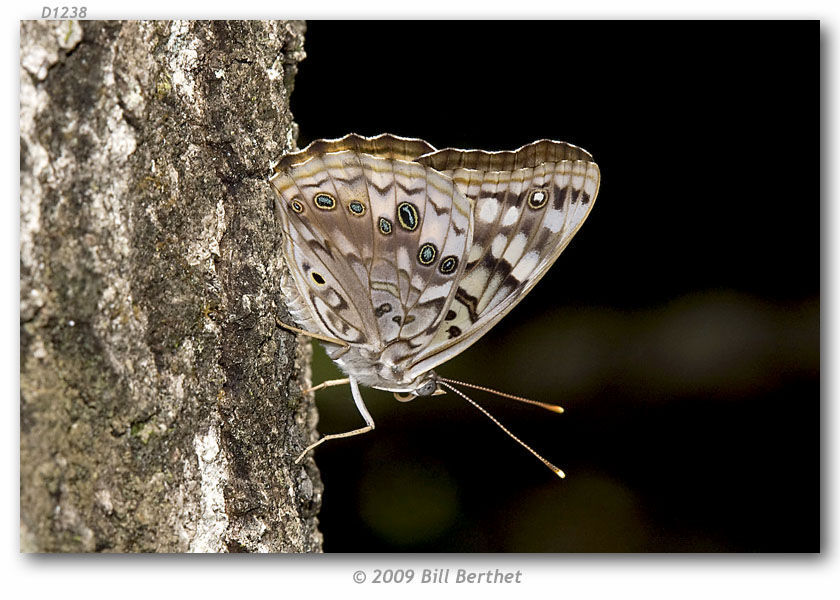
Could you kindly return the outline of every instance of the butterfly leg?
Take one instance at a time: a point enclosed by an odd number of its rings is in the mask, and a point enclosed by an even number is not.
[[[285,323],[276,318],[275,320],[278,326],[298,334],[317,339],[330,343],[346,347],[348,346],[347,342],[336,338],[307,331]]]
[[[344,438],[365,433],[374,429],[375,424],[364,403],[356,379],[350,376],[349,381],[353,398],[357,408],[366,423],[365,427],[338,434],[329,434],[324,436],[306,448],[298,457],[295,461],[295,465],[299,463],[307,453],[328,440]]]
[[[350,378],[344,378],[342,379],[328,380],[310,388],[301,391],[302,396],[303,395],[323,389],[328,387],[332,387],[347,384],[350,382]]]

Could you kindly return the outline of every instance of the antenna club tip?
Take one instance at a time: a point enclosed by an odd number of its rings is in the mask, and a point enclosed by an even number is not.
[[[565,477],[565,473],[561,470],[559,469],[555,469],[555,474],[562,479],[566,478]]]
[[[565,412],[565,410],[560,406],[554,405],[548,409],[556,413],[561,414]]]

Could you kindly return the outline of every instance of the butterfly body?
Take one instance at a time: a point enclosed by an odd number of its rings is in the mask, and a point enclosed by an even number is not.
[[[283,157],[275,166],[271,181],[277,193],[275,211],[283,231],[283,250],[289,270],[282,284],[291,316],[303,330],[323,339],[328,354],[348,376],[358,405],[357,384],[421,397],[438,391],[434,368],[469,347],[515,306],[546,272],[587,217],[598,192],[600,173],[588,152],[567,143],[542,140],[510,152],[445,149],[437,150],[425,141],[386,134],[371,138],[351,134],[339,139],[315,141],[303,150]]]

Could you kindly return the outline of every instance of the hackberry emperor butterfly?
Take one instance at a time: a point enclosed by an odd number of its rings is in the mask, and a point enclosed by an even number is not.
[[[289,328],[323,341],[327,352],[349,378],[326,382],[312,389],[349,382],[356,406],[367,424],[361,429],[322,437],[299,457],[326,440],[367,432],[375,427],[359,393],[359,384],[393,392],[399,401],[441,393],[445,387],[464,397],[561,477],[563,473],[504,428],[497,420],[451,384],[460,383],[437,376],[432,369],[468,348],[516,305],[547,271],[585,220],[594,203],[599,188],[599,169],[588,152],[567,143],[541,140],[511,152],[445,149],[437,150],[425,141],[384,134],[369,139],[353,133],[337,140],[317,140],[301,151],[284,156],[274,167],[275,210],[283,228],[283,250],[289,270],[282,283],[290,314],[300,328]]]

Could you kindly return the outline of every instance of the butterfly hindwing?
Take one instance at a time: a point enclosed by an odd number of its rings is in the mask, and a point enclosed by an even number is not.
[[[271,180],[279,195],[276,208],[284,229],[284,249],[301,301],[306,307],[303,317],[315,322],[320,333],[366,349],[372,356],[389,365],[411,360],[437,333],[446,305],[451,302],[466,263],[465,256],[472,234],[472,206],[451,179],[426,166],[405,159],[432,148],[423,142],[387,136],[369,139],[349,136],[344,139],[318,143],[319,152],[309,148],[280,162]]]

